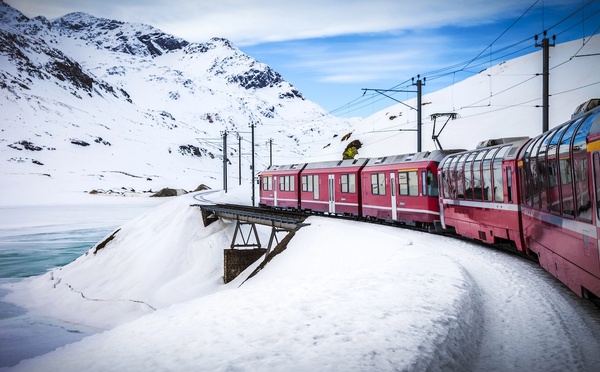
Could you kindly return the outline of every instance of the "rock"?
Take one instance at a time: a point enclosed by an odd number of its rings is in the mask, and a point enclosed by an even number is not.
[[[200,184],[194,191],[191,192],[194,192],[206,190],[210,190],[210,186],[209,188],[208,186],[204,184]]]
[[[182,189],[164,188],[159,191],[151,196],[152,197],[169,197],[183,195],[183,194],[187,194],[187,191]]]

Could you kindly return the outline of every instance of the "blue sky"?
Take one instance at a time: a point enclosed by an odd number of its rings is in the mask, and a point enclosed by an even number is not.
[[[41,15],[51,19],[76,11],[82,11],[96,16],[124,21],[145,23],[192,42],[204,42],[213,37],[226,37],[246,53],[272,67],[310,99],[337,116],[367,116],[396,102],[369,90],[363,97],[363,88],[414,90],[409,81],[419,74],[427,79],[423,92],[431,92],[463,79],[493,64],[539,50],[535,45],[534,36],[548,30],[549,36],[557,35],[556,43],[560,43],[600,34],[600,0],[505,0],[501,1],[479,0],[340,0],[180,0],[176,2],[165,0],[4,0],[29,17]],[[414,93],[396,93],[395,97],[401,100],[414,97]]]

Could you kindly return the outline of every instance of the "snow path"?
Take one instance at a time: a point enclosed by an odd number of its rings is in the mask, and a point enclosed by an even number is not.
[[[474,279],[481,290],[483,310],[483,334],[473,369],[480,371],[526,371],[594,371],[600,363],[600,311],[588,302],[579,298],[562,284],[536,264],[505,253],[463,241],[440,237],[445,242],[441,246],[445,254],[464,267]]]

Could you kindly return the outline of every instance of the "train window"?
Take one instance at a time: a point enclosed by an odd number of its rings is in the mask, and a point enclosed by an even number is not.
[[[507,167],[506,170],[507,190],[508,202],[511,203],[513,202],[512,193],[512,171],[511,167]],[[500,200],[498,201],[502,201],[504,200]]]
[[[531,202],[530,206],[534,208],[539,209],[540,207],[540,203],[542,187],[542,176],[540,172],[540,166],[538,161],[538,157],[539,151],[544,139],[548,135],[545,133],[539,136],[531,150],[530,157],[530,162],[529,162],[531,174],[530,187],[531,185]]]
[[[456,167],[457,189],[457,198],[464,199],[464,193],[465,195],[464,187],[465,189],[464,177],[464,173],[465,161],[468,156],[468,154],[464,154],[459,157],[457,163]]]
[[[526,204],[531,207],[537,207],[537,203],[539,199],[538,186],[537,158],[537,154],[541,140],[541,137],[537,137],[527,149],[525,156],[526,162],[524,165],[526,176]]]
[[[303,175],[301,180],[302,186],[302,191],[304,192],[308,192],[313,190],[309,190],[308,180],[308,176],[304,175]],[[311,179],[312,181],[312,176]]]
[[[521,199],[522,204],[527,205],[530,198],[529,189],[530,191],[530,178],[529,157],[535,140],[531,140],[528,144],[524,152],[523,158],[523,164],[521,168],[521,175],[523,191],[521,194],[522,201]]]
[[[494,195],[494,201],[499,202],[504,202],[504,192],[502,172],[502,162],[505,155],[508,150],[512,146],[503,146],[498,152],[495,156],[493,161],[493,165]]]
[[[549,174],[547,158],[547,153],[549,142],[553,136],[553,132],[548,132],[543,138],[540,142],[540,145],[537,156],[537,166],[539,177],[539,187],[540,209],[546,211],[550,210],[548,202],[549,198],[548,197],[549,192],[548,187],[549,182],[548,179]]]
[[[573,166],[571,154],[571,145],[574,133],[581,120],[581,119],[568,125],[568,127],[563,134],[562,138],[560,139],[558,152],[559,160],[559,174],[561,187],[560,198],[562,206],[562,211],[564,215],[574,216],[575,208],[572,180]]]
[[[482,168],[482,177],[483,197],[485,201],[492,201],[492,160],[500,148],[495,148],[497,149],[492,149],[488,151],[484,158]]]
[[[464,198],[469,199],[473,199],[472,182],[472,172],[473,160],[477,154],[474,152],[468,154],[465,161],[463,178],[464,184]]]
[[[429,170],[427,170],[427,178],[426,182],[427,188],[427,192],[426,194],[430,196],[437,197],[439,196],[438,183],[438,181],[436,175]]]
[[[399,190],[399,194],[403,196],[418,196],[418,171],[408,171],[406,172],[399,172],[398,174]]]
[[[295,191],[294,182],[295,177],[293,175],[289,176],[280,176],[279,180],[280,186],[280,191]]]
[[[373,173],[371,176],[371,184],[372,194],[375,195],[384,195],[386,194],[385,185],[385,174],[383,173]]]
[[[587,147],[586,138],[597,114],[589,117],[581,124],[575,135],[572,146],[574,163],[575,188],[577,213],[578,219],[588,222],[592,221],[591,212],[591,207],[590,190],[588,178],[588,170]]]
[[[558,151],[560,140],[568,126],[559,127],[554,130],[552,135],[548,137],[549,141],[547,151],[548,190],[547,197],[549,207],[551,212],[559,213],[561,212],[560,191],[558,176],[559,170]]]
[[[547,210],[560,213],[560,201],[558,187],[558,164],[557,157],[558,143],[566,127],[565,125],[554,129],[548,136],[546,140],[547,144],[546,153],[546,157],[547,185],[546,199],[547,205]]]
[[[449,169],[449,197],[454,199],[457,198],[457,178],[456,165],[460,157],[460,155],[453,158]]]
[[[482,183],[481,168],[482,160],[487,152],[487,150],[479,152],[476,156],[473,163],[472,174],[473,179],[472,180],[472,195],[470,199],[477,200],[483,200],[483,190]]]
[[[356,193],[356,183],[355,179],[356,175],[354,174],[342,174],[341,177],[341,192],[344,193]]]
[[[443,165],[441,174],[442,178],[442,182],[443,192],[444,197],[449,197],[450,195],[449,174],[449,165],[454,157],[450,157],[445,160]]]
[[[273,189],[272,187],[272,183],[273,177],[271,176],[263,176],[263,190],[265,191],[269,191]]]
[[[302,178],[302,191],[305,192],[316,192],[317,196],[318,194],[318,175],[303,175]]]

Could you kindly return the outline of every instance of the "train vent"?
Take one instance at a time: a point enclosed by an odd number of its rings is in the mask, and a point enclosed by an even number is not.
[[[591,99],[585,102],[578,106],[574,112],[571,117],[572,118],[586,112],[590,111],[595,108],[599,106],[600,106],[600,98],[594,98],[596,99]]]
[[[528,137],[509,137],[505,138],[501,138],[485,140],[480,142],[479,143],[476,147],[477,149],[494,146],[497,145],[506,144],[514,142],[521,140],[528,139]]]
[[[478,232],[479,236],[479,239],[483,241],[486,241],[486,233],[484,231],[480,231]]]

